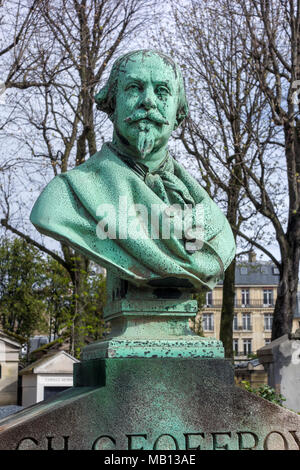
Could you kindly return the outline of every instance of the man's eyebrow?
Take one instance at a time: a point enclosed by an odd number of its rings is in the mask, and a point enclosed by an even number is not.
[[[154,82],[157,85],[161,85],[165,86],[169,88],[171,88],[171,83],[168,81],[158,80]]]
[[[125,78],[125,82],[127,83],[131,81],[134,81],[143,84],[145,83],[145,79],[144,81],[141,77],[134,75],[127,75]],[[154,81],[155,86],[156,85],[161,85],[165,86],[169,89],[171,90],[172,88],[172,84],[168,81],[160,80]]]
[[[145,81],[138,76],[132,75],[128,75],[126,76],[125,77],[125,81],[128,81],[133,80],[141,83],[145,83],[143,82]]]

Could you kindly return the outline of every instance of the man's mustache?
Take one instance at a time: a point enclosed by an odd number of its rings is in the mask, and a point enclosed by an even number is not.
[[[124,119],[124,122],[131,123],[141,120],[146,119],[150,120],[159,124],[164,124],[169,125],[169,122],[157,111],[153,110],[147,111],[141,109],[136,111],[131,115]]]

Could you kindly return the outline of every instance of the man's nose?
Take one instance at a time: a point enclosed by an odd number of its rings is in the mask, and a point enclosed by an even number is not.
[[[140,106],[147,110],[149,110],[152,108],[156,108],[155,100],[155,96],[153,96],[153,93],[149,90],[145,90],[144,94],[141,101]]]
[[[151,108],[155,108],[156,106],[154,102],[151,98],[147,97],[149,98],[145,98],[142,102],[142,106],[147,110],[150,110]]]

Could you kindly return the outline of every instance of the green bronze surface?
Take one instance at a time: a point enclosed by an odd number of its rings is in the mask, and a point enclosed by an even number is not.
[[[198,305],[191,298],[192,293],[200,289],[212,289],[223,276],[235,253],[235,244],[230,226],[222,212],[198,183],[168,152],[167,144],[173,130],[177,128],[186,116],[188,109],[181,72],[173,60],[158,52],[143,50],[129,53],[116,60],[107,83],[94,98],[98,108],[108,114],[114,126],[113,139],[83,164],[54,178],[39,197],[31,213],[31,220],[40,232],[65,242],[108,270],[108,302],[104,317],[112,323],[111,336],[85,348],[82,356],[84,360],[107,357],[222,357],[224,352],[221,343],[215,339],[199,338],[188,327],[189,318],[196,315]]]
[[[168,154],[167,143],[173,129],[177,127],[187,114],[187,108],[181,74],[174,62],[162,54],[151,51],[139,51],[123,56],[115,65],[108,83],[96,97],[97,106],[108,113],[114,125],[113,143],[103,145],[102,149],[80,166],[56,177],[51,181],[38,199],[31,213],[31,221],[40,232],[67,243],[116,275],[139,285],[168,278],[180,278],[189,281],[197,290],[203,286],[210,289],[223,277],[224,271],[233,258],[235,251],[234,239],[229,224],[221,211],[195,179],[176,161]],[[183,210],[187,207],[191,208],[190,227],[186,227],[185,233],[199,225],[203,226],[203,237],[201,249],[191,252],[187,249],[186,239],[177,237],[176,232],[177,217],[170,219],[171,234],[165,239],[162,232],[167,209],[176,204]],[[133,238],[132,232],[141,225],[138,204],[148,211],[143,221],[145,237]],[[158,223],[158,237],[153,236],[153,220],[150,216],[150,212]],[[196,206],[202,208],[203,220],[197,220]],[[106,236],[98,227],[107,227]],[[129,218],[122,224],[128,208]]]
[[[189,320],[196,315],[198,308],[197,301],[192,299],[192,295],[188,289],[172,288],[161,288],[155,289],[135,286],[130,284],[123,286],[124,281],[114,277],[109,272],[107,280],[107,294],[108,300],[105,310],[105,319],[111,322],[111,331],[109,336],[84,348],[82,354],[82,361],[101,358],[158,357],[156,358],[168,357],[203,358],[224,357],[224,349],[221,341],[211,338],[199,337],[189,328]]]

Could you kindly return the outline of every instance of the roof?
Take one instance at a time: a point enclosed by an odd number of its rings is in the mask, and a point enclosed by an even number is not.
[[[279,271],[275,264],[268,261],[254,261],[252,262],[246,261],[237,263],[235,270],[235,286],[260,286],[264,287],[273,286],[277,286],[279,282]],[[300,318],[300,291],[298,286],[296,309],[294,314],[294,318]],[[219,281],[218,285],[222,285],[224,283]]]
[[[237,263],[235,271],[235,285],[251,285],[274,286],[278,285],[279,279],[279,270],[273,263],[260,261],[261,262],[251,262]]]
[[[21,345],[15,338],[11,337],[7,334],[2,331],[0,331],[0,341],[2,341],[6,343],[12,345],[10,346],[17,348],[15,349],[20,349],[21,347]]]
[[[81,362],[63,350],[54,353],[50,353],[44,356],[38,360],[30,364],[26,367],[20,371],[20,375],[44,373],[45,374],[52,373],[72,373],[72,368],[74,363]],[[60,364],[62,359],[64,361],[64,365]]]

